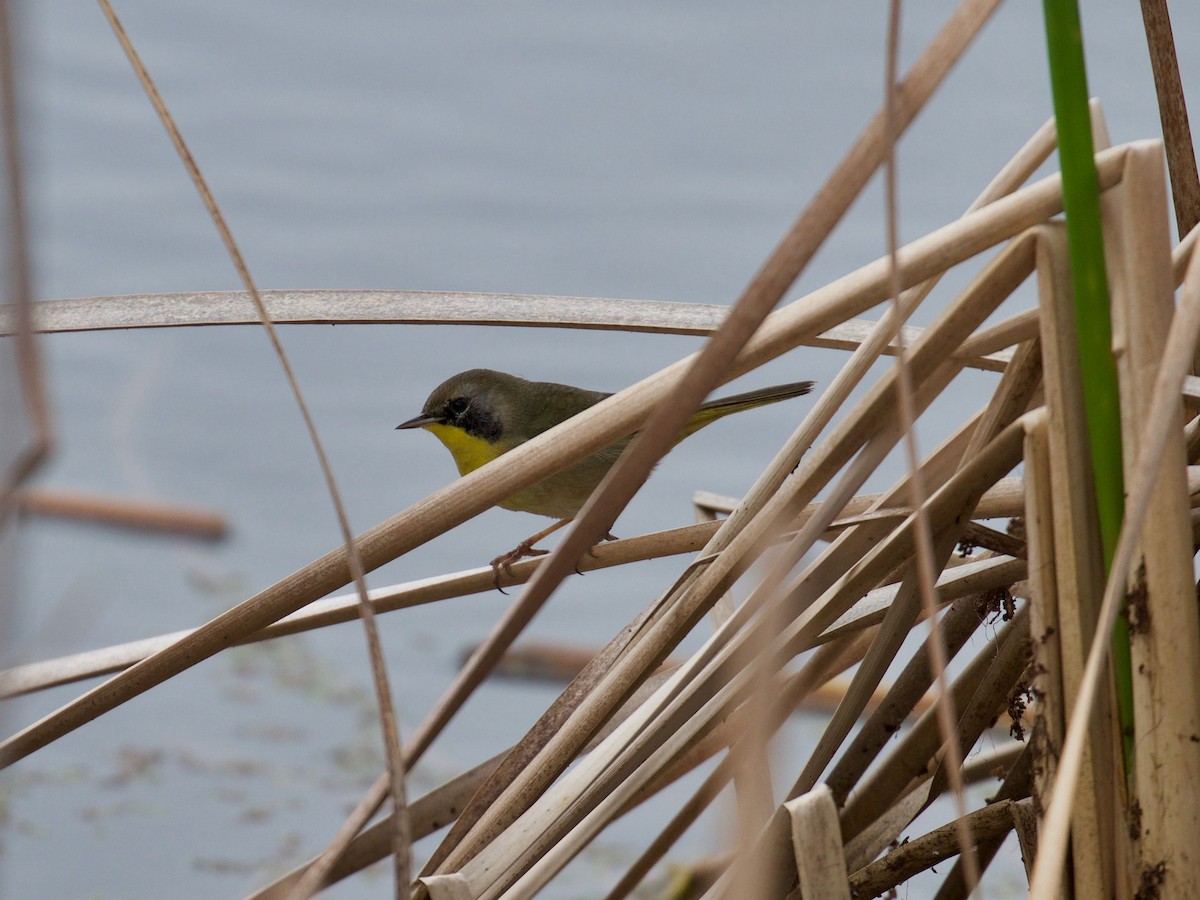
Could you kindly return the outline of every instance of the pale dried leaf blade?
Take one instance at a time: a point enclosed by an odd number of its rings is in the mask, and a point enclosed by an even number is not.
[[[823,785],[819,785],[809,793],[783,804],[791,817],[793,846],[801,891],[805,897],[849,900],[850,894],[837,811],[828,788]]]

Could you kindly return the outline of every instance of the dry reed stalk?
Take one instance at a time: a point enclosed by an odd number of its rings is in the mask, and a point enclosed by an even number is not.
[[[787,624],[780,606],[770,606],[759,615],[766,628],[757,631],[755,636],[741,643],[731,658],[730,664],[746,674],[746,697],[736,709],[739,735],[730,747],[730,757],[734,767],[735,789],[746,783],[760,793],[754,806],[739,795],[737,828],[733,836],[735,848],[732,875],[741,895],[750,900],[772,900],[780,893],[771,884],[773,873],[752,864],[752,852],[757,835],[776,812],[776,802],[769,770],[755,770],[766,761],[771,740],[781,724],[780,698],[777,692],[777,675],[769,645],[770,635]],[[826,834],[825,856],[830,859],[841,857],[840,837],[834,832]],[[827,864],[814,871],[814,876],[826,880],[833,874]]]
[[[869,864],[894,842],[896,837],[915,817],[924,805],[928,792],[928,781],[916,786],[913,791],[887,808],[883,815],[873,821],[868,828],[845,844],[848,871],[855,872]]]
[[[935,539],[932,524],[924,517],[924,501],[927,489],[920,472],[912,386],[907,365],[907,350],[904,344],[896,358],[899,418],[904,435],[903,444],[909,472],[911,503],[917,513],[915,554],[911,568],[916,577],[914,590],[920,601],[920,609],[928,621],[927,640],[930,661],[938,688],[934,699],[949,758],[950,783],[961,827],[959,831],[960,858],[965,864],[971,886],[978,883],[979,873],[969,829],[965,824],[967,808],[960,770],[960,758],[953,739],[955,711],[945,691],[946,650],[934,621],[939,607],[934,588],[935,572],[945,566],[949,553],[939,560],[941,549],[940,539]],[[898,132],[895,121],[896,81],[899,63],[901,0],[890,0],[888,6],[885,75],[887,149],[884,168],[885,232],[891,272],[891,308],[899,312],[901,293],[897,255],[899,243],[898,181],[896,151]],[[885,644],[886,627],[882,627],[868,654]]]
[[[888,609],[875,640],[856,672],[849,690],[824,730],[791,793],[803,792],[812,789],[866,707],[866,698],[877,689],[884,675],[917,618],[921,603],[916,571],[910,566],[895,601]],[[941,568],[959,541],[961,529],[953,526],[930,525],[935,531],[932,541],[933,566]],[[969,518],[969,504],[964,510]]]
[[[1166,0],[1140,0],[1158,102],[1178,229],[1181,237],[1200,223],[1200,181],[1173,36]]]
[[[858,452],[870,433],[880,431],[880,423],[894,420],[895,373],[890,371],[796,470],[795,476],[764,508],[764,523],[733,541],[727,551],[735,561],[741,553],[749,552],[765,535],[770,523],[782,519],[792,506],[806,501],[824,487],[828,479]],[[940,316],[910,352],[909,366],[914,383],[921,384],[945,360],[950,348],[960,343],[973,328],[971,318],[983,309],[994,309],[1024,277],[1031,263],[1024,241],[1018,240],[1003,251]],[[893,441],[875,442],[871,453],[862,453],[852,464],[860,475],[843,481],[827,502],[831,511],[855,492],[883,454],[890,451]],[[771,593],[785,568],[790,568],[812,545],[813,533],[802,528],[756,593]],[[699,578],[694,590],[702,595],[709,583],[724,576],[721,565],[714,565]],[[942,367],[936,382],[944,385],[956,374],[957,369]],[[932,399],[927,390],[921,408]],[[904,502],[898,495],[893,502]]]
[[[906,515],[909,509],[906,505],[889,509],[880,504],[883,493],[858,494],[844,504],[840,515],[833,520],[823,537],[857,524],[869,517]],[[977,519],[1005,518],[1020,514],[1023,483],[1021,477],[1003,479],[984,495],[977,510]],[[729,513],[740,506],[742,501],[738,498],[700,490],[693,494],[693,503],[713,513]],[[804,524],[825,501],[817,501],[806,506],[795,520],[795,524]]]
[[[931,760],[932,773],[931,800],[950,788],[951,782],[947,769],[951,765],[962,766],[960,761],[986,731],[1006,710],[1013,692],[1022,688],[1022,679],[1027,670],[1031,656],[1028,625],[1028,606],[1022,605],[1010,622],[1011,626],[1007,634],[997,637],[990,648],[985,648],[978,654],[988,660],[988,668],[975,692],[966,703],[957,707],[963,711],[956,722],[956,732],[942,746]]]
[[[894,689],[888,705],[865,725],[858,738],[843,754],[842,762],[830,777],[836,796],[843,798],[894,729],[893,719],[905,709],[904,716],[928,686],[928,668],[922,653],[918,653]],[[1018,361],[1009,369],[986,416],[976,432],[977,436],[994,432],[996,425],[1011,419],[1017,412],[1023,412],[1036,388],[1040,367],[1036,347],[1026,346],[1017,356]],[[978,622],[978,616],[972,610],[967,616],[962,634],[949,642],[958,647]],[[958,620],[953,616],[942,624],[948,628]],[[974,454],[968,447],[967,458]],[[848,833],[855,833],[854,827]]]
[[[19,126],[17,65],[13,51],[14,39],[7,3],[0,3],[0,113],[3,135],[4,180],[6,259],[3,293],[11,302],[11,333],[16,335],[12,352],[17,365],[23,408],[31,433],[24,442],[14,442],[15,450],[11,459],[4,460],[0,478],[0,529],[8,525],[10,515],[15,511],[14,498],[17,490],[46,460],[54,446],[54,430],[48,403],[39,348],[34,335],[34,308],[23,162],[24,155]]]
[[[852,565],[814,602],[801,603],[801,611],[779,639],[792,653],[803,647],[812,634],[823,630],[829,616],[838,614],[839,607],[895,567],[898,561],[910,557],[913,546],[912,529],[915,517],[911,515],[901,528],[895,530]],[[935,492],[927,503],[930,520],[935,523],[947,522],[968,506],[984,484],[993,482],[1010,469],[1014,461],[1014,425],[1010,427]],[[805,792],[815,783],[815,773],[824,768],[835,742],[831,739],[815,751],[801,776],[788,794],[790,798]],[[769,828],[761,837],[756,853],[766,868],[777,868],[781,861],[771,853],[786,837]],[[798,589],[803,593],[821,589],[810,585],[808,575],[798,580]],[[781,821],[778,816],[771,821],[776,828]],[[969,435],[970,429],[964,429],[962,434]]]
[[[960,566],[949,568],[942,572],[936,584],[938,596],[943,605],[950,605],[968,597],[977,598],[1008,586],[1026,577],[1027,566],[1024,560],[1001,556],[966,562]],[[861,631],[865,626],[881,624],[887,608],[894,602],[900,585],[893,584],[870,591],[845,614],[837,619],[814,640],[814,645],[818,646],[848,634]],[[917,696],[903,696],[909,692],[897,681],[893,689],[897,695],[888,697],[889,702],[895,702],[897,711],[907,705],[912,708],[928,688],[928,684],[917,692]]]
[[[880,539],[897,525],[894,514],[884,518],[868,518],[847,534],[843,535],[808,568],[802,578],[806,590],[815,595],[830,584],[855,560],[861,557],[866,548]],[[852,474],[843,480],[826,503],[830,511],[839,508],[843,496],[854,489],[894,443],[897,435],[894,427],[875,419],[877,427],[883,426],[884,440],[873,440],[851,465]],[[778,560],[764,582],[757,587],[743,608],[743,613],[754,609],[762,595],[768,595],[781,585],[783,576],[790,567],[792,558],[797,558],[811,545],[812,529],[818,522],[810,521],[807,525],[809,532],[803,526],[791,543],[803,549],[793,550],[791,557]],[[935,462],[942,459],[958,460],[973,422],[942,446],[926,465],[939,465],[941,474],[929,476],[939,484],[954,465]],[[955,366],[943,366],[938,372],[938,378],[927,384],[922,405],[939,392],[957,370]],[[904,494],[905,481],[888,493],[881,496],[874,508],[888,507]],[[871,403],[860,404],[856,414],[866,412],[870,418]],[[797,480],[803,479],[805,473],[798,470]],[[877,386],[879,394],[887,392],[885,387]],[[904,509],[902,518],[911,514],[911,510]]]
[[[365,324],[419,325],[472,325],[555,328],[701,336],[712,335],[728,313],[728,306],[685,302],[495,293],[349,290],[267,290],[259,294],[276,325],[342,325]],[[39,301],[34,311],[32,330],[44,334],[173,327],[260,325],[249,296],[246,292],[216,291],[145,295],[104,296]],[[851,319],[806,340],[805,347],[853,351],[879,325],[875,321]],[[969,367],[1002,372],[1008,356],[1000,351],[966,362]],[[15,309],[0,303],[0,337],[15,331]],[[902,335],[909,344],[921,335],[921,328],[907,325]],[[883,354],[895,354],[899,346],[895,341],[884,348]]]
[[[992,326],[981,329],[962,344],[955,356],[959,360],[970,359],[972,354],[982,347],[1009,347],[1030,341],[1038,336],[1038,313],[1035,308],[1014,315]]]
[[[1109,650],[1108,636],[1119,611],[1136,546],[1137,536],[1145,519],[1153,489],[1159,474],[1158,463],[1168,441],[1171,423],[1178,418],[1178,399],[1175,392],[1180,389],[1190,368],[1200,334],[1200,266],[1194,254],[1187,267],[1163,357],[1155,381],[1144,441],[1133,481],[1129,488],[1125,517],[1099,613],[1097,633],[1092,642],[1063,747],[1053,793],[1040,833],[1031,887],[1034,896],[1048,894],[1061,879],[1073,812],[1072,801],[1082,771],[1090,721],[1096,718],[1096,704]]]
[[[720,688],[704,705],[697,705],[703,698],[692,698],[692,702],[676,705],[662,721],[662,729],[668,736],[665,742],[655,746],[653,741],[636,740],[614,762],[603,777],[585,788],[577,803],[583,810],[572,807],[568,812],[572,820],[578,819],[578,824],[565,834],[558,834],[560,824],[556,822],[554,832],[546,833],[531,847],[515,856],[512,870],[526,872],[512,884],[512,896],[530,896],[587,844],[611,821],[625,796],[635,793],[690,742],[698,732],[725,715],[731,714],[740,697],[752,692],[758,673],[749,672]],[[492,844],[463,868],[464,872],[476,866],[493,849]],[[510,837],[508,831],[499,841],[520,841],[521,830],[514,828],[516,834]]]
[[[1186,272],[1196,247],[1200,242],[1200,224],[1189,232],[1172,250],[1171,254],[1173,283],[1177,288],[1182,285],[1186,276]]]
[[[1200,618],[1197,614],[1182,408],[1172,421],[1140,542],[1141,568],[1131,581],[1128,613],[1134,677],[1134,799],[1140,814],[1130,825],[1137,833],[1140,868],[1133,880],[1161,865],[1163,896],[1200,898],[1200,858],[1194,838],[1200,831],[1200,807],[1187,787],[1200,784],[1200,631]],[[1148,146],[1131,152],[1121,186],[1108,195],[1104,210],[1114,309],[1114,342],[1121,380],[1123,424],[1127,480],[1131,482],[1144,437],[1154,384],[1174,310],[1166,189],[1160,154]]]
[[[897,682],[885,706],[872,717],[844,753],[841,761],[829,778],[829,782],[839,800],[845,797],[896,727],[928,687],[930,673],[922,653],[918,653],[903,676]],[[1035,345],[1027,345],[1018,354],[996,395],[1002,401],[991,406],[993,422],[1002,422],[1027,406],[1035,391],[1040,370],[1040,362]],[[958,614],[943,622],[944,627],[952,629],[946,640],[952,645],[966,638],[966,630],[973,630],[979,618],[972,612],[966,614],[962,629],[950,623],[958,622]],[[993,430],[995,426],[982,425],[977,434]],[[975,623],[969,622],[974,615]]]
[[[639,781],[627,777],[607,790],[597,791],[601,796],[591,815],[570,835],[551,843],[542,838],[540,828],[529,825],[530,812],[499,837],[482,848],[481,852],[456,871],[423,879],[432,897],[450,896],[465,889],[476,898],[494,897],[504,890],[507,896],[528,896],[590,840],[601,823],[615,816],[633,800],[640,787]],[[654,756],[646,761],[643,770],[652,773],[661,770],[670,759],[679,755],[695,739],[697,718],[709,720],[729,711],[732,691],[727,689],[714,696],[702,710],[681,710],[679,728]],[[605,744],[611,737],[586,758],[559,783],[565,785],[606,762]],[[711,710],[708,715],[691,716],[692,711],[699,712]],[[638,709],[629,722],[640,718],[642,710]]]
[[[730,743],[729,756],[733,769],[733,782],[737,816],[736,839],[739,850],[752,846],[754,837],[772,815],[776,806],[769,752],[771,740],[779,726],[776,711],[778,686],[774,672],[760,654],[766,647],[747,642],[734,657],[731,664],[749,673],[748,697],[736,708],[736,729],[730,729],[730,737],[737,736]],[[748,877],[742,881],[747,898],[770,900],[771,895],[763,890],[760,878],[754,873],[746,873]],[[778,609],[763,613],[778,627],[783,625]]]
[[[1035,654],[1034,690],[1041,699],[1030,733],[1030,744],[1036,751],[1036,763],[1033,770],[1033,791],[1039,802],[1048,797],[1055,775],[1056,761],[1061,751],[1065,728],[1064,710],[1066,706],[1060,627],[1056,551],[1055,503],[1050,460],[1049,414],[1044,406],[1039,414],[1029,420],[1025,442],[1024,466],[1027,492],[1025,523],[1029,570],[1031,622],[1030,628]]]
[[[727,758],[707,777],[702,785],[683,806],[609,894],[607,900],[615,900],[628,894],[645,876],[682,834],[717,796],[733,775],[732,759]],[[819,684],[825,683],[841,669],[846,657],[846,652],[856,641],[852,637],[821,648],[795,673],[787,678],[779,688],[780,700],[770,712],[776,719],[771,730],[776,730],[785,717]]]
[[[747,732],[727,728],[731,737],[727,760],[733,770],[733,785],[739,821],[737,832],[742,838],[754,832],[771,814],[775,804],[772,788],[771,764],[768,749],[771,733],[764,726],[767,712],[762,684],[751,699],[753,712],[748,716],[750,728]],[[731,592],[726,591],[717,598],[710,611],[714,629],[718,630],[734,616],[735,603]],[[694,506],[698,521],[715,521],[716,514],[700,506]]]
[[[785,687],[781,689],[781,693],[792,698],[790,702],[786,702],[781,709],[774,711],[786,715],[791,709],[792,705],[811,689],[814,683],[824,680],[834,673],[825,666],[823,672],[821,666],[809,665],[795,677],[790,679]],[[706,782],[712,793],[689,805],[694,811],[694,815],[698,813],[729,776],[730,766],[723,764]],[[740,731],[735,724],[745,710],[740,709],[733,713],[728,725],[735,731]],[[662,852],[674,837],[668,834],[665,839],[655,843]],[[841,654],[835,652],[832,656],[837,659]],[[640,873],[635,873],[634,878],[640,878]],[[818,664],[820,653],[814,661]],[[652,860],[647,863],[647,867],[653,864]],[[772,726],[772,730],[777,727],[777,723]],[[641,789],[635,788],[635,793]]]
[[[1065,231],[1057,225],[1040,228],[1038,251],[1039,291],[1047,407],[1053,427],[1049,429],[1050,469],[1058,617],[1056,627],[1061,649],[1064,706],[1055,712],[1067,717],[1074,704],[1085,648],[1094,630],[1095,606],[1103,580],[1081,389]],[[1075,821],[1078,829],[1072,842],[1076,891],[1079,896],[1110,896],[1115,876],[1113,864],[1115,854],[1114,811],[1107,788],[1120,773],[1119,761],[1114,767],[1112,721],[1096,721],[1087,762],[1089,788],[1080,795]],[[1063,726],[1050,726],[1047,733],[1058,731]]]
[[[1028,167],[1032,166],[1049,152],[1044,137],[1045,127],[1001,174],[977,202],[977,206],[1014,188],[1020,182],[1015,182],[1016,178],[1024,179]],[[858,361],[861,354],[864,360],[875,359],[874,347],[866,346],[858,349],[863,350],[863,354],[856,353],[847,364],[821,400],[797,433],[802,434],[811,419],[823,427],[832,415],[833,401],[840,405],[849,387],[842,388],[842,383],[850,384],[856,382],[862,371],[856,371],[856,364],[866,366]],[[925,296],[937,280],[930,280],[906,293],[901,300],[902,310],[906,310]],[[779,489],[775,482],[765,478],[757,484],[755,490],[762,487],[764,491],[770,490],[770,496],[775,496]],[[738,509],[739,514],[754,515],[764,503],[748,502]],[[721,533],[712,541],[706,550],[720,550],[720,539],[726,534],[723,528]],[[821,409],[822,404],[829,403],[828,414]],[[781,452],[780,456],[786,460],[792,456]],[[879,324],[887,324],[887,316]],[[830,627],[830,632],[834,631],[837,623]],[[902,313],[897,319],[904,318],[907,313]],[[901,518],[907,512],[897,512]],[[842,515],[847,515],[847,509],[843,508]],[[803,479],[795,479],[796,485]],[[763,516],[763,520],[768,520],[768,516]]]
[[[850,889],[856,897],[875,897],[919,873],[958,853],[958,822],[952,822],[918,838],[912,839],[881,859],[851,874],[849,881]],[[1006,800],[983,807],[968,815],[970,831],[977,842],[1005,834],[1014,827],[1011,809],[1012,801]]]
[[[216,512],[176,505],[70,491],[35,489],[25,489],[15,499],[22,514],[75,520],[153,532],[176,534],[214,541],[225,537],[228,531],[228,522],[225,516]]]
[[[1018,240],[1003,251],[950,307],[954,312],[944,312],[913,346],[909,353],[914,382],[920,382],[944,356],[946,346],[961,343],[965,323],[956,320],[955,314],[972,308],[979,309],[1001,302],[1023,277],[1027,270],[1022,254],[1022,242]],[[834,467],[838,469],[855,450],[863,435],[873,427],[891,400],[895,382],[895,373],[890,373],[856,409],[853,416],[854,428],[839,427],[801,467],[777,505],[796,502],[792,497],[804,496],[801,490],[814,493]],[[830,392],[840,408],[851,387],[858,381],[857,377],[840,385],[841,390]],[[905,295],[905,304],[923,297],[922,286]],[[820,417],[821,428],[832,418],[834,407],[830,406]],[[861,360],[862,368],[876,357],[870,354]],[[840,374],[834,384],[843,382]]]
[[[1037,347],[1028,343],[1018,354],[1007,372],[966,453],[967,458],[973,457],[977,441],[987,436],[1025,410],[1037,390],[1040,367]],[[843,797],[886,740],[887,719],[881,716],[869,722],[860,733],[860,740],[847,749],[841,761],[845,763],[833,776],[836,791]],[[897,688],[908,693],[896,697],[893,715],[905,708],[911,709],[911,705],[928,684],[928,680],[917,678],[917,682],[924,685],[915,697],[910,679]],[[874,798],[896,795],[882,793],[876,789],[863,791],[863,796]],[[853,817],[847,808],[847,833],[853,835],[858,828],[852,824]],[[961,750],[965,751],[975,742],[973,737],[964,740]],[[887,769],[876,771],[876,781],[882,775]],[[894,787],[899,791],[906,783],[906,779]],[[924,673],[926,668],[923,661],[918,671]],[[990,720],[993,710],[988,709],[985,713]],[[960,722],[960,730],[966,726]],[[1002,689],[1008,690],[1007,683]]]

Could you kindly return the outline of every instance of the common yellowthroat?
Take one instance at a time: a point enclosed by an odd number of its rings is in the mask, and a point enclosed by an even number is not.
[[[489,369],[472,369],[450,377],[430,394],[420,414],[400,424],[397,429],[423,428],[433,433],[451,453],[462,476],[606,398],[611,394],[557,383],[532,381]],[[491,561],[498,583],[499,569],[524,556],[545,554],[532,545],[573,518],[633,438],[628,436],[499,502],[503,508],[534,513],[559,519],[555,525],[530,538],[512,552]],[[765,388],[706,402],[693,415],[675,443],[727,415],[809,393],[814,382],[805,381]]]

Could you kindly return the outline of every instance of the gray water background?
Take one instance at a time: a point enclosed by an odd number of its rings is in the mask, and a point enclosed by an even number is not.
[[[885,9],[883,3],[347,4],[218,1],[206,4],[126,2],[117,6],[216,194],[261,287],[496,291],[730,303],[880,103]],[[319,849],[381,765],[360,626],[348,625],[212,659],[0,775],[0,896],[9,897],[187,898],[241,895]],[[19,602],[3,647],[6,662],[37,660],[196,625],[334,547],[339,535],[301,424],[262,333],[251,327],[48,336],[43,343],[60,443],[39,484],[149,497],[215,508],[230,517],[232,538],[214,547],[48,521],[30,521],[20,536]],[[240,288],[196,195],[95,4],[49,0],[21,9],[30,195],[39,298]],[[526,329],[286,326],[283,337],[325,439],[356,531],[381,521],[454,477],[450,460],[432,436],[392,431],[447,374],[478,365],[613,391],[697,348],[697,338]],[[1039,3],[1005,5],[904,139],[899,158],[902,239],[910,240],[956,217],[1050,111]],[[672,453],[617,524],[619,535],[690,522],[693,489],[741,493],[808,407],[803,402],[717,426]],[[483,637],[509,601],[494,593],[387,616],[380,622],[404,730],[410,732],[453,676],[461,649]],[[1116,142],[1159,133],[1137,3],[1085,8],[1092,94],[1102,98]],[[558,692],[554,685],[500,682],[482,689],[413,775],[414,796],[517,739]],[[572,578],[535,622],[533,636],[590,645],[604,641],[674,577],[675,562]],[[534,517],[494,510],[369,577],[375,586],[477,565],[541,525]],[[688,790],[686,786],[610,831],[547,894],[595,897],[614,880]],[[875,181],[789,295],[789,300],[884,253],[881,190]],[[737,387],[806,378],[828,384],[843,355],[807,350],[788,354]],[[979,374],[920,424],[926,450],[975,406],[996,377]],[[929,1],[906,9],[903,58],[910,62],[953,5]],[[0,712],[6,734],[78,695],[75,685],[6,704]],[[1200,10],[1180,3],[1174,11],[1185,82],[1198,83]],[[677,862],[720,849],[731,838],[719,815],[695,828],[672,856]],[[811,716],[791,730],[776,755],[788,783],[821,723]],[[378,874],[339,886],[330,897],[374,897],[390,889]],[[935,311],[967,277],[955,274],[929,301]],[[1011,852],[1006,886],[1023,883]],[[898,461],[868,488],[881,488],[900,470]]]

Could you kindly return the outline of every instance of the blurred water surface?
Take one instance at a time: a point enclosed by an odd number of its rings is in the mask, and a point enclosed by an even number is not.
[[[730,303],[877,107],[883,90],[884,5],[823,3],[400,4],[220,1],[204,4],[122,2],[119,11],[210,182],[261,287],[468,290]],[[213,659],[66,738],[2,775],[0,891],[6,897],[204,897],[240,895],[319,849],[381,765],[360,627],[349,625]],[[298,415],[258,328],[216,328],[51,336],[43,341],[61,443],[39,483],[212,506],[230,516],[234,535],[216,547],[35,520],[20,535],[19,604],[3,649],[7,663],[39,659],[196,625],[336,546],[338,532]],[[239,282],[195,194],[96,5],[48,0],[22,8],[31,201],[40,298],[239,288]],[[454,477],[450,460],[432,436],[392,431],[446,375],[477,365],[613,391],[697,348],[697,339],[528,329],[348,327],[285,327],[284,339],[323,433],[357,532],[380,521]],[[956,217],[1050,111],[1038,5],[1014,2],[1000,11],[901,144],[901,236],[909,240]],[[806,400],[720,424],[672,454],[617,524],[627,534],[689,522],[693,489],[741,493],[808,407]],[[453,676],[461,648],[482,639],[509,601],[496,593],[387,616],[381,623],[404,729],[410,732]],[[1115,141],[1157,134],[1157,116],[1136,4],[1086,10],[1093,93],[1104,100]],[[412,776],[414,796],[517,739],[558,691],[553,686],[498,683],[482,690]],[[668,561],[569,580],[531,629],[540,638],[595,644],[604,641],[675,577]],[[534,517],[494,510],[369,577],[374,586],[480,564],[541,526]],[[608,834],[547,893],[557,897],[598,895],[661,824],[687,785]],[[791,298],[884,253],[880,190],[874,182],[797,285]],[[832,378],[841,355],[810,350],[787,355],[743,383]],[[912,60],[953,4],[912,3],[903,28],[905,60]],[[979,401],[970,384],[920,424],[927,450]],[[78,686],[7,704],[0,712],[7,733],[72,699]],[[711,822],[689,834],[676,859],[719,850],[731,836]],[[819,721],[802,720],[779,753],[787,783]],[[370,897],[386,890],[374,875],[337,887],[331,897]],[[1176,34],[1200,34],[1200,10],[1179,5]],[[1196,46],[1180,48],[1185,82],[1195,85],[1200,63]],[[934,310],[953,294],[954,278],[930,300]]]

